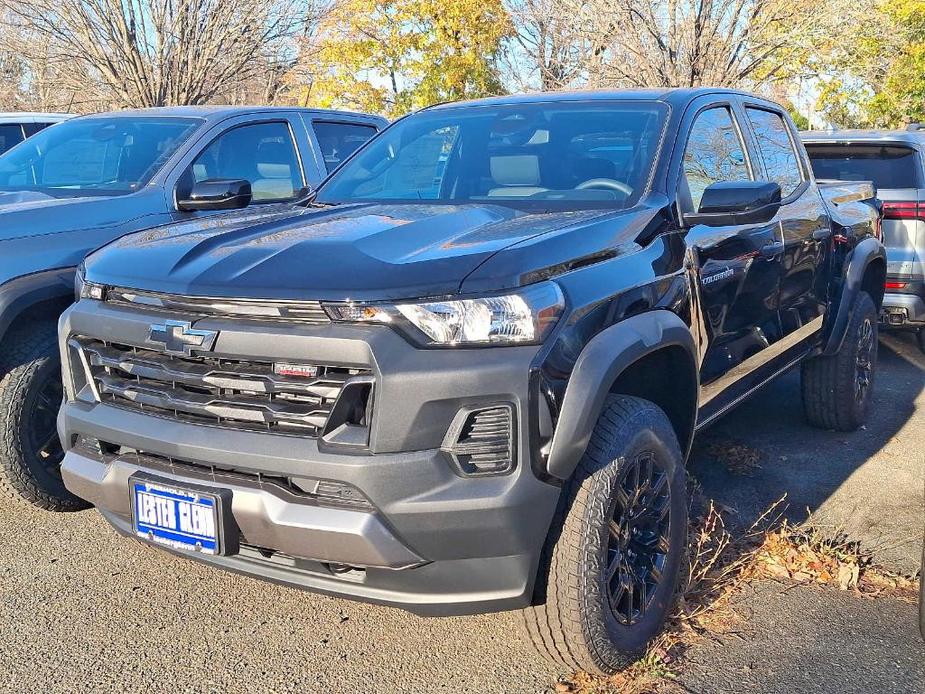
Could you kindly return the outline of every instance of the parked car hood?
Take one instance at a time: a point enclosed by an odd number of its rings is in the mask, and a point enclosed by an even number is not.
[[[149,200],[150,196],[126,196],[56,197],[35,191],[18,191],[14,192],[0,192],[0,241],[21,238],[118,225],[148,213],[150,205],[140,200]]]
[[[87,258],[87,279],[104,284],[183,295],[275,299],[384,300],[448,295],[459,292],[466,277],[491,258],[545,234],[569,230],[590,237],[578,245],[601,249],[627,233],[638,214],[596,210],[531,213],[496,204],[414,204],[365,204],[316,209],[286,207],[262,212],[259,208],[161,227],[127,236]],[[528,270],[555,265],[562,260],[536,253],[536,243],[517,249],[517,268],[497,265],[496,287],[515,286],[538,276]],[[575,248],[559,244],[557,253],[575,258]]]

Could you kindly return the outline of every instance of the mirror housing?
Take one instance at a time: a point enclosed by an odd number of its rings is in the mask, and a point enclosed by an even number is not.
[[[177,208],[182,211],[204,211],[241,209],[247,207],[252,199],[252,191],[250,182],[242,179],[208,179],[194,184],[186,194],[181,196],[178,190]]]
[[[781,190],[778,183],[763,181],[725,181],[712,184],[706,188],[702,196],[698,212],[683,214],[683,221],[688,226],[700,225],[715,226],[722,226],[763,223],[772,220],[779,210],[781,203]]]

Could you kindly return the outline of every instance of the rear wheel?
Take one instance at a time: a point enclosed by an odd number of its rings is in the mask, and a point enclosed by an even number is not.
[[[80,510],[88,507],[87,503],[70,493],[64,486],[61,476],[60,467],[64,454],[56,429],[56,417],[62,401],[63,391],[55,323],[32,324],[9,337],[11,348],[6,356],[7,374],[0,383],[0,490],[44,509],[58,511]]]
[[[648,642],[660,632],[672,605],[687,538],[687,505],[683,458],[673,430],[664,412],[651,402],[636,397],[612,396],[605,405],[585,454],[576,471],[563,490],[558,512],[545,547],[538,584],[537,605],[523,611],[527,634],[540,653],[558,665],[609,675],[642,653]]]
[[[869,407],[876,369],[878,342],[877,309],[871,297],[862,290],[856,298],[854,308],[841,349],[834,356],[818,356],[802,363],[801,379],[804,408],[808,421],[817,427],[842,431],[853,431],[864,423]]]
[[[917,340],[921,351],[925,353],[925,329],[919,329],[917,332]]]

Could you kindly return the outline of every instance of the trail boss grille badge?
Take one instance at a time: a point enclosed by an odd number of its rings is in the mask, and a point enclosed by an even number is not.
[[[150,344],[161,348],[163,352],[174,355],[187,357],[191,356],[193,350],[208,351],[212,349],[218,334],[216,331],[192,329],[190,322],[167,320],[162,324],[152,324],[146,342]]]
[[[274,371],[277,375],[289,377],[314,378],[318,376],[319,370],[317,366],[300,364],[284,363],[276,363],[274,366]]]

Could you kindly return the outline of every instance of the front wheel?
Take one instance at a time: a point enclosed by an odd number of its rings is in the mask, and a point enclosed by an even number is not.
[[[864,423],[869,408],[876,369],[878,341],[877,309],[871,297],[862,290],[856,298],[844,341],[838,353],[832,356],[818,356],[803,362],[801,374],[802,396],[806,417],[811,424],[820,428],[842,431],[854,431]]]
[[[88,504],[65,489],[59,468],[64,455],[56,429],[56,417],[61,404],[63,392],[55,325],[49,322],[28,326],[9,337],[11,347],[7,359],[9,371],[0,383],[0,490],[46,510],[71,511],[88,508]]]
[[[538,584],[537,604],[523,612],[527,634],[540,653],[558,665],[605,675],[623,667],[642,652],[650,640],[659,633],[670,611],[687,542],[687,501],[683,457],[672,426],[662,410],[649,401],[629,396],[610,396],[600,416],[583,459],[564,489],[544,552]]]

